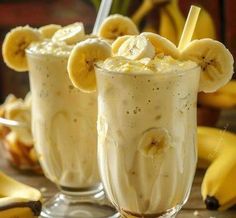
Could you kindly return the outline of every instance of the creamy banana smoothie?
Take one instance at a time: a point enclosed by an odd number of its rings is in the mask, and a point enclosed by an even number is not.
[[[49,40],[31,45],[27,51],[27,57],[30,74],[30,82],[32,94],[32,112],[33,124],[32,129],[39,158],[45,174],[49,179],[59,186],[70,188],[87,188],[99,186],[100,182],[97,168],[96,151],[96,126],[97,112],[96,93],[84,93],[74,88],[70,80],[66,69],[68,57],[72,47],[62,42],[58,43]]]
[[[109,197],[113,203],[118,205],[123,214],[138,216],[143,214],[157,217],[166,213],[169,209],[178,210],[187,198],[191,187],[196,165],[196,152],[195,148],[196,134],[196,111],[197,97],[200,69],[193,61],[179,62],[167,56],[162,58],[155,60],[151,69],[138,61],[129,61],[118,58],[110,58],[97,67],[97,82],[99,107],[98,118],[98,146],[100,169],[103,182]]]
[[[48,25],[37,29],[27,26],[15,28],[8,33],[3,44],[3,50],[4,60],[8,66],[17,71],[29,71],[30,85],[32,96],[32,131],[38,158],[45,174],[60,190],[58,194],[44,203],[41,216],[44,217],[74,217],[79,218],[94,217],[118,217],[117,212],[107,200],[106,200],[98,171],[97,154],[97,132],[96,128],[97,114],[97,96],[96,92],[85,92],[75,88],[70,80],[67,68],[68,59],[70,54],[76,43],[91,40],[99,41],[97,36],[85,35],[83,24],[78,22],[64,27],[57,25]]]
[[[87,40],[77,44],[70,54],[68,65],[69,74],[72,81],[81,90],[97,89],[98,97],[98,119],[97,123],[98,139],[98,157],[100,173],[104,187],[108,197],[121,214],[122,217],[174,217],[188,199],[195,171],[197,157],[196,148],[196,108],[198,91],[213,92],[226,83],[232,77],[233,69],[233,61],[232,56],[222,44],[213,40],[207,39],[191,41],[184,51],[179,50],[170,41],[156,34],[150,33],[143,33],[135,36],[122,36],[115,40],[110,47],[103,39],[99,41]],[[92,47],[97,48],[97,53],[92,53],[89,58],[93,60],[88,67],[87,61],[82,62],[78,57],[85,56]],[[88,74],[91,78],[96,72],[96,80],[80,80]],[[76,63],[83,66],[83,70],[75,70]],[[110,49],[113,53],[108,56]],[[80,60],[76,62],[76,57]]]

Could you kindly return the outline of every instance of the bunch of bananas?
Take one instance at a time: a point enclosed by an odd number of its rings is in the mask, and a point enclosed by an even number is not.
[[[41,193],[36,189],[21,183],[11,178],[0,171],[0,217],[3,218],[35,218],[39,216],[40,214],[42,205],[41,200]]]
[[[216,128],[204,127],[198,126],[198,168],[207,168],[202,184],[201,190],[202,196],[207,208],[210,210],[224,210],[229,208],[236,204],[236,142],[236,134],[231,133],[225,130],[221,130]]]
[[[139,26],[144,19],[150,12],[152,10],[156,7],[158,7],[160,13],[157,14],[156,22],[153,23],[147,22],[142,31],[149,32],[153,32],[157,33],[173,42],[174,44],[178,44],[182,33],[186,18],[182,13],[180,9],[178,0],[144,0],[140,6],[132,16],[133,21]],[[215,29],[214,22],[211,16],[206,10],[202,8],[200,13],[193,37],[193,39],[209,38],[216,39],[216,33]]]

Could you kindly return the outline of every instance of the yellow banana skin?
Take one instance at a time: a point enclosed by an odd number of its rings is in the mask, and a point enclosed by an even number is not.
[[[200,13],[198,19],[195,29],[192,39],[198,39],[207,38],[216,39],[216,32],[214,22],[210,14],[203,8],[202,8]],[[205,31],[206,30],[208,31]]]
[[[181,11],[179,7],[179,0],[171,0],[170,3],[165,6],[166,9],[170,16],[174,22],[174,27],[176,31],[176,35],[175,36],[176,38],[176,42],[172,42],[175,43],[177,46],[178,44],[182,34],[183,29],[185,22],[185,18]],[[168,28],[168,26],[165,27]]]
[[[29,199],[33,201],[37,201],[41,199],[41,193],[36,189],[24,184],[17,181],[0,171],[0,196],[22,197]]]
[[[198,103],[201,105],[214,108],[223,109],[227,109],[236,107],[236,81],[231,81],[223,87],[217,91],[213,93],[200,93],[198,97]]]
[[[42,205],[41,200],[41,194],[38,190],[15,180],[0,171],[0,218],[31,218],[39,216],[41,209]]]
[[[152,32],[157,33],[173,42],[176,45],[178,45],[182,33],[186,18],[181,11],[179,5],[179,0],[143,0],[141,4],[131,17],[134,22],[138,26],[143,21],[148,13],[154,9],[158,7],[160,12],[157,16],[156,23],[152,23],[146,22],[146,26],[143,29],[144,32]],[[193,39],[209,38],[216,39],[216,32],[215,28],[214,21],[209,13],[204,9],[202,9],[199,16],[198,21],[196,25],[195,31],[193,35]]]
[[[174,20],[173,19],[170,15],[166,8],[161,8],[160,13],[160,19],[159,34],[164,37],[166,38],[175,44],[177,44],[178,40],[177,35],[177,30],[175,26]]]
[[[36,215],[35,217],[32,211],[29,207],[24,207],[22,208],[14,208],[8,209],[1,211],[0,212],[0,217],[3,218],[36,218]]]
[[[224,130],[220,130],[216,128],[204,127],[198,127],[198,151],[199,159],[203,160],[210,165],[207,170],[204,177],[202,184],[201,190],[202,196],[205,202],[208,209],[213,210],[225,210],[231,207],[236,204],[236,188],[235,184],[236,180],[236,135]]]

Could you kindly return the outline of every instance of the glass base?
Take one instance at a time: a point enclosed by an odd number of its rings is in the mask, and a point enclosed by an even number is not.
[[[158,214],[138,214],[127,211],[122,210],[120,211],[121,215],[121,218],[175,218],[177,214],[180,210],[182,207],[182,205],[177,205],[177,206],[170,209],[165,212]]]
[[[116,210],[109,202],[106,198],[102,189],[97,192],[70,192],[62,191],[44,203],[41,214],[41,218],[106,218],[116,218],[120,217],[119,213]]]

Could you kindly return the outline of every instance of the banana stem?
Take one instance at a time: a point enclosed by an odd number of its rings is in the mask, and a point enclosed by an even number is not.
[[[196,6],[191,6],[183,31],[181,36],[178,48],[180,50],[184,49],[191,40],[195,29],[198,18],[201,8],[200,8]]]

